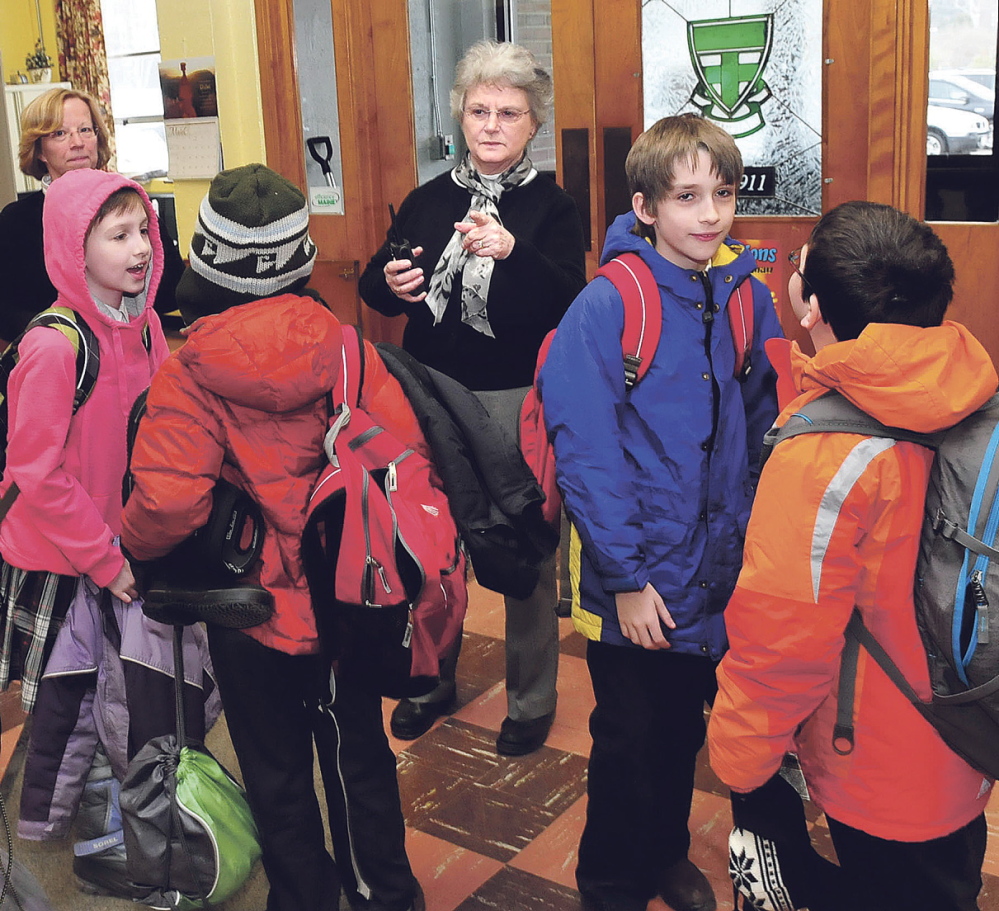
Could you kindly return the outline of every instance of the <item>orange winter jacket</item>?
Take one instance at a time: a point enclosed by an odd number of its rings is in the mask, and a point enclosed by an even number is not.
[[[743,569],[725,615],[730,647],[718,670],[719,690],[709,725],[710,765],[733,790],[749,791],[765,783],[778,769],[785,751],[797,751],[813,799],[830,817],[875,836],[900,841],[922,841],[950,834],[983,811],[992,783],[952,752],[866,653],[861,649],[855,706],[855,748],[844,757],[831,748],[843,633],[854,606],[923,699],[931,696],[924,651],[914,619],[913,581],[932,451],[915,444],[846,433],[814,433],[790,438],[775,448],[762,473],[747,534]],[[981,405],[997,390],[997,375],[985,350],[963,326],[949,321],[939,327],[921,328],[892,324],[870,324],[858,339],[832,344],[808,359],[794,346],[792,374],[800,395],[779,415],[778,424],[827,389],[834,389],[885,424],[928,433],[950,427]]]
[[[341,326],[331,312],[313,298],[287,294],[249,303],[197,321],[182,348],[171,355],[151,383],[146,413],[138,432],[131,464],[136,485],[123,513],[122,542],[133,556],[143,561],[164,555],[208,519],[213,488],[225,463],[227,478],[248,492],[261,507],[266,527],[261,557],[252,577],[275,595],[275,612],[270,620],[245,632],[266,646],[294,655],[318,651],[316,621],[299,553],[307,501],[325,458],[322,446],[327,427],[326,393],[338,382],[343,354]],[[430,455],[409,402],[373,347],[366,341],[361,406],[380,424],[423,455]]]

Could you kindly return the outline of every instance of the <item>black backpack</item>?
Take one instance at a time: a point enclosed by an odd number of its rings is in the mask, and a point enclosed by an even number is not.
[[[768,432],[764,441],[763,462],[779,442],[802,433],[846,432],[918,443],[936,451],[926,495],[914,591],[916,620],[925,649],[933,695],[931,701],[923,702],[855,611],[846,629],[839,688],[839,714],[834,732],[834,749],[845,755],[853,749],[853,708],[859,646],[863,646],[900,690],[938,731],[946,743],[976,769],[994,778],[999,776],[999,500],[999,393],[958,424],[938,434],[923,434],[882,424],[833,391],[807,404],[783,425]]]
[[[239,487],[220,476],[213,489],[213,505],[207,522],[164,556],[148,562],[138,561],[128,554],[142,596],[144,613],[155,621],[171,625],[201,621],[231,628],[247,628],[266,621],[273,614],[273,595],[246,578],[260,557],[265,529],[261,508]],[[148,388],[137,397],[130,411],[127,429],[127,450],[130,462],[140,424],[146,412]],[[130,468],[123,478],[122,502],[127,503],[135,484]]]

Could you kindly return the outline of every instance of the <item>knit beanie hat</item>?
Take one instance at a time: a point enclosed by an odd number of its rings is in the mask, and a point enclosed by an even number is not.
[[[262,164],[257,163],[222,171],[216,176],[201,204],[189,253],[189,264],[178,283],[176,298],[185,322],[189,324],[199,317],[224,312],[227,308],[301,289],[311,275],[317,250],[309,235],[309,211],[304,195],[294,184]]]

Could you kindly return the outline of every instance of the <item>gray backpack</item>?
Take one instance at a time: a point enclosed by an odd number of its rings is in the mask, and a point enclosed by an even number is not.
[[[853,709],[859,646],[864,647],[901,691],[938,731],[946,743],[972,766],[992,777],[999,777],[999,475],[999,393],[950,430],[928,435],[883,425],[834,391],[804,406],[781,427],[769,430],[764,442],[763,462],[779,442],[802,433],[847,432],[913,442],[936,450],[927,491],[914,590],[916,619],[925,649],[933,695],[930,702],[923,702],[855,611],[846,629],[839,688],[839,714],[834,734],[834,749],[844,755],[854,748]]]

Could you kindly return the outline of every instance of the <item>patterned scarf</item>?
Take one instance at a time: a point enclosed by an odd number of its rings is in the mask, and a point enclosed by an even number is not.
[[[463,234],[455,230],[434,269],[428,294],[425,300],[433,315],[435,325],[441,321],[449,300],[455,276],[462,272],[462,321],[477,331],[491,337],[495,337],[488,320],[487,302],[495,261],[492,257],[480,257],[463,248]],[[503,191],[528,182],[538,174],[526,153],[517,165],[500,174],[494,186],[487,183],[471,165],[468,153],[452,173],[452,178],[472,194],[468,211],[462,221],[472,223],[468,212],[479,211],[491,216],[502,225],[497,205]]]

